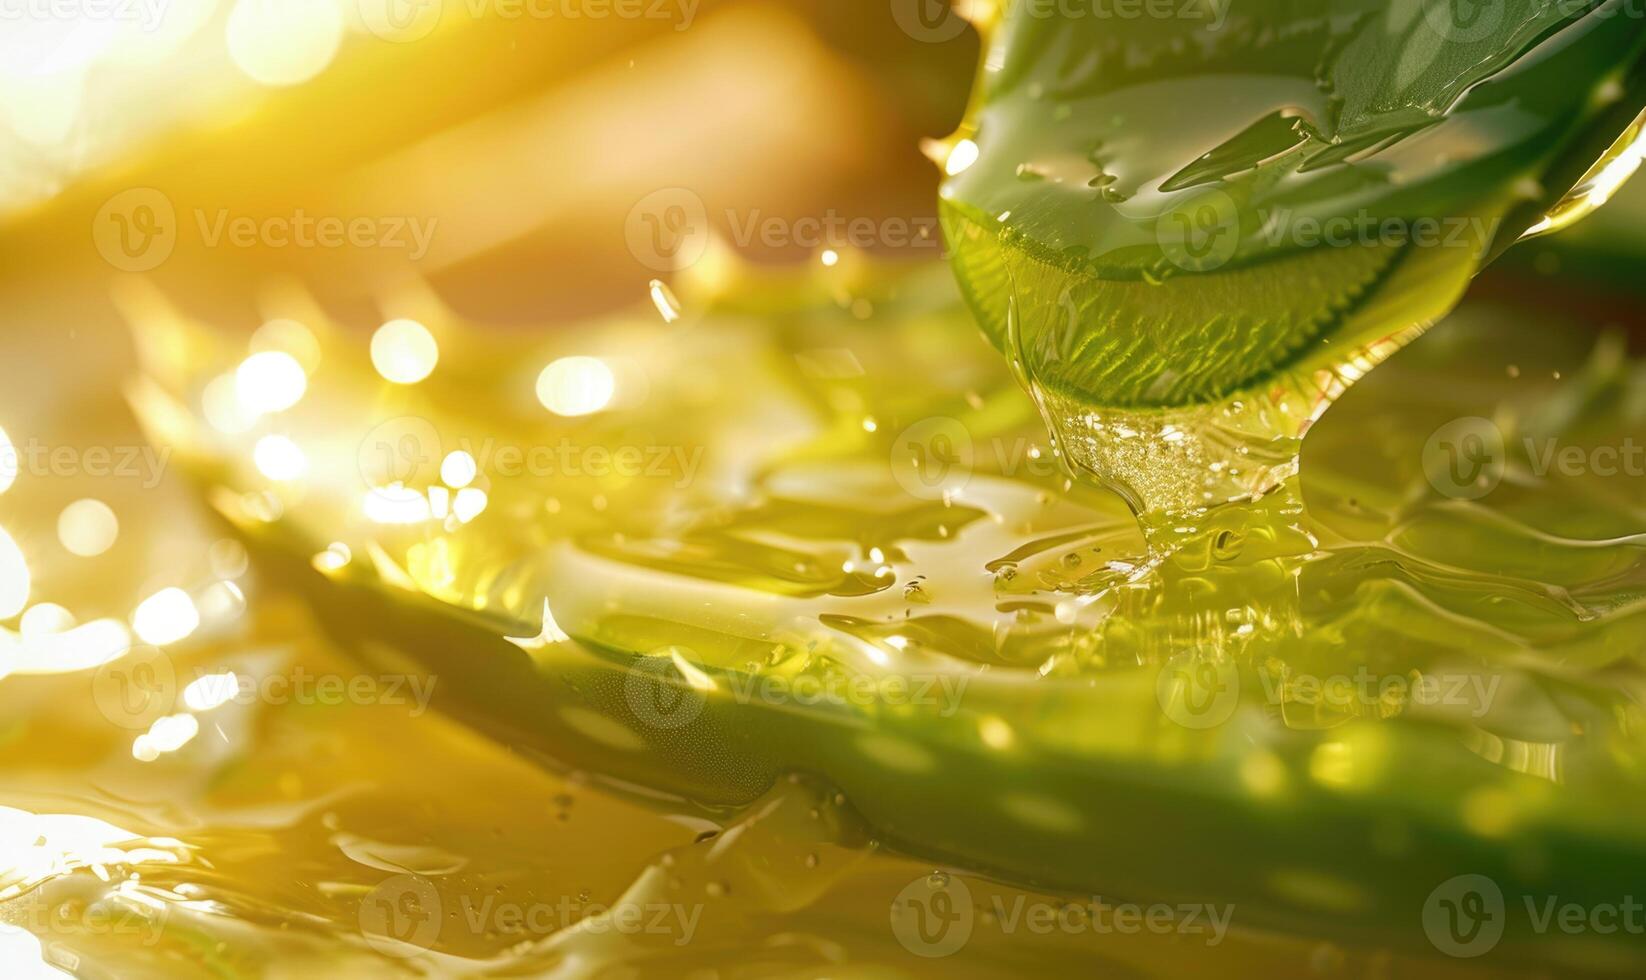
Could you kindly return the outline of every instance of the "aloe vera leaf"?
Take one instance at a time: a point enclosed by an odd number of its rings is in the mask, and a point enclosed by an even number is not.
[[[1479,5],[1475,19],[1462,18],[1448,3],[1241,4],[1203,20],[1074,16],[1087,10],[1024,1],[1010,4],[988,56],[966,127],[973,145],[950,155],[942,199],[944,225],[961,287],[991,341],[1010,356],[1031,384],[1084,405],[1150,410],[1209,404],[1293,374],[1342,365],[1392,333],[1406,339],[1450,308],[1482,261],[1522,235],[1616,140],[1641,109],[1640,62],[1646,31],[1615,2],[1580,6],[1524,0]]]

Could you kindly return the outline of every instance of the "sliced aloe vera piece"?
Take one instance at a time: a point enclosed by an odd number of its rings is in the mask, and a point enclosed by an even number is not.
[[[1604,197],[1584,192],[1574,204],[1560,201],[1598,159],[1623,155],[1642,104],[1641,61],[1646,29],[1617,2],[1584,5],[1514,0],[1456,8],[1446,2],[1308,4],[1264,2],[1205,8],[1206,18],[1092,18],[1083,8],[1025,2],[1009,3],[985,62],[969,118],[947,150],[942,217],[961,287],[990,340],[1012,360],[1074,464],[1118,486],[1139,510],[1183,511],[1262,489],[1290,471],[1301,431],[1347,384],[1453,306],[1476,269],[1558,205],[1566,221]]]

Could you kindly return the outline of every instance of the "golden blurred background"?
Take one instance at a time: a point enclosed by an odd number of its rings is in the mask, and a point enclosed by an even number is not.
[[[610,901],[656,851],[690,842],[693,831],[583,791],[426,714],[381,705],[342,712],[218,708],[215,732],[108,725],[111,684],[152,684],[143,664],[101,671],[134,642],[189,638],[202,664],[250,654],[355,677],[291,598],[247,596],[246,552],[208,517],[168,454],[144,440],[129,407],[145,304],[159,295],[238,345],[296,299],[366,341],[430,290],[454,313],[497,329],[541,333],[651,301],[649,283],[693,263],[701,285],[729,255],[782,267],[854,247],[934,258],[936,171],[919,148],[958,120],[978,52],[969,27],[938,42],[910,36],[886,5],[787,0],[7,0],[0,7],[0,655],[0,973],[8,977],[238,975],[399,973],[376,956],[361,957],[352,911],[342,913],[343,948],[310,935],[332,902],[359,903],[362,888],[335,883],[338,828],[351,811],[389,837],[480,840],[513,879]],[[118,866],[181,861],[241,903],[227,920],[174,881],[164,895],[180,950],[94,917],[83,878]],[[154,874],[122,881],[113,901],[153,912]],[[200,830],[188,845],[210,870],[152,834],[185,824]],[[196,737],[214,746],[186,765],[161,757]],[[544,824],[581,833],[552,848],[537,839]],[[475,936],[463,953],[495,956],[496,937]],[[693,223],[683,244],[673,208],[684,202]],[[420,866],[402,855],[352,868]]]

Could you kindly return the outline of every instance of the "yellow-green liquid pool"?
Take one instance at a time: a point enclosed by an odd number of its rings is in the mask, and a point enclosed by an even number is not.
[[[127,297],[149,359],[133,399],[154,440],[175,450],[253,557],[243,618],[230,634],[166,648],[179,690],[201,675],[372,677],[378,697],[319,707],[263,696],[196,711],[201,734],[151,762],[121,758],[136,729],[25,712],[10,750],[42,774],[38,814],[69,772],[87,796],[63,807],[159,842],[106,872],[148,898],[99,900],[164,913],[164,929],[47,929],[47,939],[87,961],[244,976],[309,961],[378,972],[678,974],[699,967],[734,975],[991,975],[1102,964],[1122,973],[1468,974],[1473,968],[1626,972],[1632,936],[1535,932],[1522,896],[1596,905],[1630,895],[1638,859],[1641,542],[1629,475],[1532,468],[1547,446],[1621,447],[1641,430],[1640,368],[1613,339],[1481,299],[1353,389],[1309,436],[1299,490],[1212,515],[1194,547],[1152,553],[1121,497],[1070,481],[1053,458],[1033,405],[975,330],[940,268],[887,273],[854,260],[792,280],[742,273],[719,291],[682,289],[677,322],[646,309],[552,339],[478,329],[414,294],[385,301],[418,314],[442,342],[439,371],[417,387],[389,386],[373,374],[364,344],[289,296],[323,353],[300,403],[240,434],[212,424],[204,393],[248,353],[198,328],[158,293]],[[1490,877],[1515,916],[1484,962],[1445,956],[1431,935],[1436,889],[1463,872]],[[615,378],[606,410],[545,425],[530,367],[563,356],[598,357]],[[1448,483],[1447,426],[1489,417],[1507,448],[1485,483]],[[85,921],[68,895],[106,891],[86,861],[31,893]],[[255,446],[273,432],[301,447],[304,471],[286,480],[262,472]],[[442,464],[459,449],[477,463],[462,515]],[[675,926],[621,931],[612,917],[620,899]],[[1136,908],[1159,928],[1119,931],[1115,910]],[[85,724],[101,742],[55,740],[53,730]],[[1068,918],[1031,932],[1028,909]],[[376,468],[386,442],[398,471]]]

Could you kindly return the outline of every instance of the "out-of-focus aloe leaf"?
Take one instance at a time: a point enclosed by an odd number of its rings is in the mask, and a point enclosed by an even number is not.
[[[1378,341],[1426,325],[1450,308],[1481,263],[1537,222],[1597,160],[1628,148],[1619,138],[1642,107],[1641,63],[1646,27],[1618,2],[1583,4],[1521,0],[1304,3],[1173,4],[1170,18],[1098,16],[1102,8],[1018,0],[1009,5],[986,59],[972,114],[948,156],[942,213],[960,283],[988,335],[1036,389],[1083,405],[1155,412],[1209,404],[1272,384],[1339,368],[1394,349]]]

